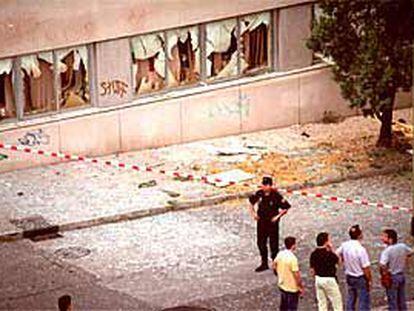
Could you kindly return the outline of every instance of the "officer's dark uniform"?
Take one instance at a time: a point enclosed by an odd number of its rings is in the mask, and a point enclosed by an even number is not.
[[[284,199],[280,193],[273,189],[267,195],[262,189],[249,197],[249,200],[252,205],[258,203],[258,212],[259,219],[257,222],[257,243],[262,260],[262,265],[268,266],[268,258],[267,239],[270,239],[271,258],[274,260],[279,250],[279,219],[276,223],[271,222],[271,219],[279,214],[279,208],[288,210],[291,205]]]

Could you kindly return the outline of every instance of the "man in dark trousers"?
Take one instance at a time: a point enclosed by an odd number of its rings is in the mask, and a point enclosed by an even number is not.
[[[256,272],[260,272],[269,269],[268,262],[268,257],[267,240],[270,239],[271,259],[274,260],[279,250],[279,221],[282,216],[287,213],[287,211],[290,207],[290,205],[276,189],[272,188],[273,182],[271,177],[263,177],[261,189],[249,197],[249,211],[253,219],[257,221],[257,243],[261,257],[261,265],[255,269]],[[258,207],[256,212],[255,208],[256,203]]]

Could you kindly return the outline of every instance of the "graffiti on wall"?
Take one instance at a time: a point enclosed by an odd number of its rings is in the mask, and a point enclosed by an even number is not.
[[[105,96],[116,95],[120,97],[121,98],[126,94],[129,87],[129,86],[126,82],[119,80],[115,79],[117,80],[112,80],[104,81],[100,83],[101,91],[100,96]]]
[[[211,106],[208,112],[208,117],[212,118],[219,117],[233,117],[235,116],[248,117],[250,113],[250,99],[247,95],[243,94],[238,101],[234,102],[221,102],[217,104]]]
[[[48,145],[50,142],[50,136],[44,132],[43,133],[43,129],[37,129],[39,130],[29,131],[23,136],[24,137],[18,138],[18,142],[23,145],[28,146]]]

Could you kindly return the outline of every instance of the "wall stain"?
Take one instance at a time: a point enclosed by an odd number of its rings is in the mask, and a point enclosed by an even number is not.
[[[222,102],[211,106],[208,111],[208,118],[225,117],[233,117],[235,116],[248,117],[250,113],[250,97],[244,94],[240,98],[237,102]]]

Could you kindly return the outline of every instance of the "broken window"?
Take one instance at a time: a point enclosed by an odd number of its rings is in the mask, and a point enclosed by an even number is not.
[[[241,69],[243,73],[258,69],[268,68],[270,64],[270,32],[271,16],[269,12],[240,17],[241,51]]]
[[[207,77],[217,79],[230,77],[238,74],[237,45],[237,36],[236,32],[237,28],[237,19],[230,19],[222,21],[206,24],[206,54],[207,58],[206,63],[206,67]]]
[[[200,74],[200,47],[199,49],[198,26],[188,27],[170,31],[167,32],[167,40],[168,44],[167,49],[168,53],[167,58],[168,69],[167,71],[168,75],[167,79],[169,86],[176,86],[194,83],[199,80]]]
[[[16,117],[15,100],[12,79],[13,79],[12,74],[13,63],[12,59],[4,59],[0,61],[0,121],[4,119]]]
[[[152,34],[135,37],[131,40],[131,44],[133,65],[134,89],[136,94],[141,94],[159,90],[163,88],[165,84],[165,55],[164,51],[165,43],[163,33],[158,33]]]
[[[58,60],[57,69],[60,79],[60,94],[59,98],[60,104],[60,108],[70,108],[88,105],[90,101],[89,84],[88,61],[88,51],[86,46],[84,46],[57,51],[57,56]]]
[[[56,110],[56,106],[54,86],[53,56],[52,52],[45,52],[22,57],[21,60],[21,66],[23,82],[24,104],[24,114],[34,114]]]

